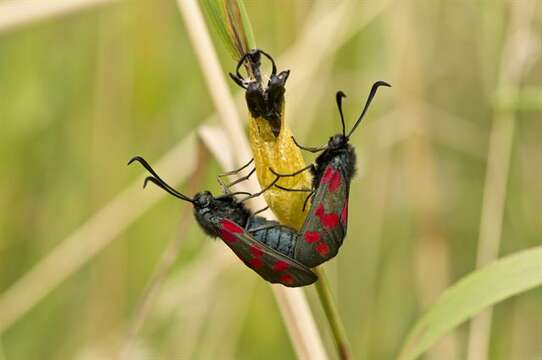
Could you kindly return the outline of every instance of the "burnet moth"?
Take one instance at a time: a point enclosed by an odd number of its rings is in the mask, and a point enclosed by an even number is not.
[[[194,208],[194,215],[199,225],[206,234],[212,237],[219,237],[246,265],[257,273],[265,280],[272,283],[278,283],[290,287],[306,286],[315,282],[318,278],[311,269],[294,259],[294,252],[298,237],[298,233],[293,229],[252,213],[244,204],[246,200],[260,195],[273,186],[278,178],[260,192],[253,194],[242,192],[228,193],[215,197],[208,191],[199,192],[192,198],[182,194],[166,183],[143,158],[136,156],[130,160],[129,164],[137,161],[153,175],[145,179],[144,186],[150,181],[175,197],[191,203]],[[248,195],[240,200],[234,197],[242,194]]]
[[[229,73],[234,82],[244,89],[246,102],[249,114],[248,123],[248,136],[254,160],[258,181],[262,187],[266,187],[275,179],[275,175],[269,171],[270,167],[281,173],[291,173],[306,165],[300,150],[292,140],[292,133],[284,116],[286,83],[289,75],[289,70],[279,71],[273,58],[263,50],[257,49],[251,49],[238,62],[234,74]],[[306,212],[300,212],[305,197],[303,193],[288,193],[272,187],[264,196],[267,202],[281,223],[292,227],[297,230],[301,228],[306,216]],[[311,182],[309,172],[290,177],[286,177],[279,180],[278,185],[291,188],[309,187]],[[268,60],[272,66],[269,74],[262,74],[262,60]],[[246,71],[246,76],[240,75],[243,67]]]
[[[230,77],[241,87],[246,90],[245,97],[251,115],[253,119],[262,118],[268,122],[275,137],[279,135],[281,128],[285,88],[285,84],[288,78],[290,71],[286,70],[277,73],[277,67],[272,57],[264,51],[259,49],[252,49],[245,54],[239,61],[237,65],[235,74],[229,73]],[[272,67],[271,74],[264,88],[261,72],[261,55],[265,56],[271,63]],[[240,73],[240,68],[245,63],[253,78],[246,80]]]
[[[392,87],[384,81],[377,81],[372,87],[365,105],[359,117],[351,130],[347,133],[342,108],[342,99],[347,96],[341,91],[337,92],[336,99],[342,126],[342,133],[331,136],[326,144],[319,147],[307,147],[300,145],[292,138],[296,145],[301,149],[314,153],[323,152],[316,157],[315,163],[291,174],[280,174],[272,170],[278,177],[293,176],[308,169],[312,174],[312,189],[290,189],[275,185],[277,187],[287,191],[306,191],[310,192],[305,202],[313,196],[309,212],[301,229],[298,241],[293,255],[296,260],[310,268],[314,267],[334,257],[337,253],[342,244],[347,231],[348,211],[348,199],[351,180],[355,172],[356,154],[353,146],[349,144],[350,137],[362,120],[380,86]]]

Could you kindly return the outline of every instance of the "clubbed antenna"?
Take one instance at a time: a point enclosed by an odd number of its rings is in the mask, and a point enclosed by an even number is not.
[[[182,200],[194,203],[194,200],[179,192],[169,185],[162,179],[160,177],[154,170],[146,160],[139,156],[134,156],[128,163],[128,165],[132,164],[135,161],[139,162],[146,169],[154,176],[150,176],[145,179],[143,187],[145,188],[148,182],[150,181],[170,194]]]
[[[277,67],[274,60],[269,54],[262,50],[258,49],[257,50],[258,52],[262,54],[269,59],[272,65],[272,75],[276,75],[277,71]]]
[[[361,122],[371,103],[376,93],[377,89],[381,86],[391,87],[391,85],[383,81],[376,81],[378,82],[374,83],[371,89],[363,110],[355,124],[347,136],[349,138],[354,131]]]
[[[345,93],[341,91],[338,91],[336,94],[336,101],[337,105],[340,115],[342,127],[342,133],[344,137],[346,134],[346,129],[344,117],[342,107],[342,98],[347,97]]]

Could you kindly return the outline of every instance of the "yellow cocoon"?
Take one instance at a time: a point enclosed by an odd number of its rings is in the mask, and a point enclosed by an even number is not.
[[[261,117],[256,118],[250,117],[249,122],[249,139],[253,154],[257,177],[262,188],[267,186],[277,177],[268,169],[271,168],[282,174],[289,174],[301,169],[306,166],[300,150],[292,140],[292,132],[285,123],[285,119],[283,114],[281,121],[280,133],[276,138],[267,120]],[[299,230],[303,223],[310,204],[306,207],[305,211],[302,210],[304,202],[309,192],[289,192],[273,187],[264,193],[266,201],[281,223]],[[302,188],[311,189],[311,176],[309,170],[297,175],[298,176],[281,178],[277,184],[285,188],[298,189]],[[281,113],[284,114],[284,105]]]

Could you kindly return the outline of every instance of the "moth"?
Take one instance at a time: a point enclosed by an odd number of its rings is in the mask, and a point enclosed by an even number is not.
[[[301,229],[294,253],[294,258],[304,265],[310,268],[317,266],[335,256],[342,244],[347,232],[348,210],[348,200],[351,180],[355,173],[356,156],[354,147],[349,144],[349,139],[364,117],[379,87],[384,86],[391,87],[391,85],[383,81],[379,81],[373,84],[363,110],[351,130],[346,135],[346,129],[342,107],[342,99],[347,96],[341,91],[336,92],[336,100],[342,126],[342,132],[330,137],[327,144],[317,147],[308,147],[300,145],[292,136],[293,141],[300,149],[314,153],[320,153],[316,158],[314,163],[291,174],[280,174],[271,168],[271,172],[280,177],[294,176],[309,169],[312,176],[312,184],[311,189],[298,189],[286,188],[276,184],[274,186],[287,191],[306,191],[310,194],[306,197],[304,207],[308,199],[312,197],[311,207]]]
[[[288,125],[284,114],[285,102],[286,83],[290,74],[289,70],[278,71],[274,59],[265,51],[258,49],[252,49],[242,56],[238,63],[234,74],[229,74],[235,83],[244,89],[247,107],[249,111],[248,128],[248,137],[253,155],[257,178],[262,187],[267,187],[276,177],[269,171],[270,167],[282,173],[289,173],[306,166],[300,150],[292,140],[292,133]],[[284,192],[277,188],[272,188],[263,195],[267,202],[281,223],[299,230],[304,222],[306,213],[300,211],[305,197],[304,193]],[[309,187],[311,182],[309,172],[290,177],[280,179],[278,184],[288,188]],[[262,71],[262,63],[264,59],[269,61],[271,65],[271,73],[264,75]],[[241,74],[242,67],[248,72],[245,78]]]
[[[342,133],[332,136],[326,145],[318,147],[306,147],[298,144],[292,136],[292,141],[301,149],[315,153],[323,152],[317,156],[315,163],[290,174],[281,174],[270,168],[269,171],[275,175],[275,179],[259,192],[252,194],[242,192],[228,193],[215,197],[208,191],[199,192],[192,198],[182,194],[166,183],[142,157],[136,156],[128,163],[139,162],[151,175],[144,180],[144,188],[150,181],[175,197],[191,203],[194,208],[194,215],[202,230],[211,237],[219,237],[239,258],[243,263],[269,282],[291,287],[305,286],[314,283],[318,278],[311,268],[319,265],[335,256],[342,244],[347,231],[348,209],[348,199],[351,180],[355,172],[356,157],[354,148],[349,144],[349,138],[362,120],[379,86],[391,86],[381,80],[373,85],[363,110],[355,124],[347,135],[342,108],[342,100],[346,95],[339,91],[336,98],[342,125]],[[299,232],[289,226],[257,216],[258,212],[253,213],[243,204],[247,200],[264,193],[275,186],[282,191],[310,191],[303,205],[312,197],[311,208]],[[311,189],[292,189],[276,184],[280,178],[295,176],[309,169],[313,177]],[[228,187],[248,178],[253,171],[249,175],[229,184]],[[248,164],[230,174],[235,173],[251,164],[252,159]],[[245,194],[243,199],[239,200],[234,196]]]
[[[199,192],[192,198],[182,194],[166,183],[142,157],[136,156],[127,163],[139,162],[151,175],[144,180],[144,188],[150,181],[175,197],[192,204],[195,218],[202,229],[208,236],[220,238],[237,256],[244,263],[268,282],[281,284],[288,287],[295,287],[304,286],[314,283],[317,279],[316,273],[294,258],[294,253],[299,235],[296,230],[277,222],[268,220],[250,211],[244,204],[246,200],[260,195],[273,186],[278,178],[267,187],[257,193],[249,194],[244,192],[228,193],[215,197],[208,191]],[[248,195],[239,201],[235,196],[243,194]]]

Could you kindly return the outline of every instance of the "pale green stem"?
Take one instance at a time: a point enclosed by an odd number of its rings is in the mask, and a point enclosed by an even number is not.
[[[336,304],[333,298],[330,287],[324,268],[321,266],[314,269],[319,279],[315,284],[319,298],[325,313],[333,334],[339,358],[343,360],[351,359],[351,351],[344,326],[342,321]]]

